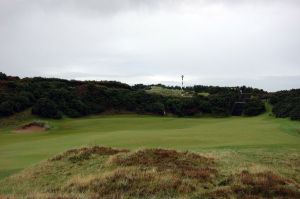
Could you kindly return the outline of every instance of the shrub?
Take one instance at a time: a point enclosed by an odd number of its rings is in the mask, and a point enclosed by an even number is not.
[[[181,99],[175,98],[170,98],[168,99],[167,99],[166,103],[168,111],[176,115],[180,116],[184,116],[183,105],[183,101]]]
[[[6,74],[1,72],[0,73],[0,80],[7,80],[8,78]]]
[[[8,101],[5,101],[1,103],[0,106],[0,116],[8,116],[13,114],[14,112],[14,104],[12,102]]]
[[[56,104],[51,100],[46,98],[42,98],[37,101],[37,103],[33,106],[32,111],[32,113],[38,115],[42,117],[49,118],[60,119],[62,116],[61,112],[58,110]]]
[[[68,109],[67,107],[64,111],[64,113],[70,117],[79,117],[87,114],[88,112],[88,108],[82,101],[77,99],[75,99],[71,100],[68,104]]]
[[[265,112],[265,107],[263,102],[258,98],[252,98],[250,101],[245,104],[244,113],[245,115],[250,116],[255,116],[260,114],[264,112]]]
[[[300,105],[297,105],[295,108],[294,107],[290,113],[290,115],[289,115],[292,120],[300,120]]]
[[[289,117],[292,119],[297,120],[298,117],[299,119],[299,110],[298,106],[300,106],[300,89],[291,89],[293,90],[285,91],[280,91],[272,94],[270,99],[270,103],[273,105],[273,109],[272,110],[275,116],[278,117]]]
[[[14,105],[14,110],[15,112],[19,112],[25,109],[31,105],[30,100],[29,101],[28,97],[24,96],[20,96],[22,95],[14,97],[13,101]]]
[[[147,110],[145,111],[152,113],[160,115],[164,115],[165,113],[165,108],[164,104],[163,104],[159,102],[154,102],[156,103],[148,104],[145,109]]]
[[[292,104],[284,102],[280,102],[276,104],[275,104],[272,110],[276,117],[285,118],[283,117],[288,117],[290,114],[291,109],[292,111]]]

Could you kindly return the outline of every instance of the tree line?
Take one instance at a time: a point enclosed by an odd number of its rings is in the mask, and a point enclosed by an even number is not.
[[[32,78],[23,78],[7,76],[6,74],[0,72],[0,117],[8,116],[32,107],[32,114],[47,118],[54,118],[59,119],[64,116],[73,117],[79,117],[87,115],[103,113],[107,111],[122,112],[132,112],[140,114],[152,114],[161,115],[170,114],[180,116],[208,115],[222,117],[231,115],[236,102],[241,100],[240,90],[243,89],[252,94],[251,98],[245,103],[243,114],[251,116],[260,114],[265,111],[262,99],[266,95],[266,91],[245,87],[230,88],[228,87],[197,86],[184,88],[187,90],[192,90],[196,93],[191,97],[173,97],[147,93],[146,90],[150,88],[149,85],[138,84],[133,86],[115,81],[83,81],[36,77]],[[197,92],[207,92],[211,94],[207,96],[197,95]],[[173,89],[178,89],[181,87],[169,87]]]

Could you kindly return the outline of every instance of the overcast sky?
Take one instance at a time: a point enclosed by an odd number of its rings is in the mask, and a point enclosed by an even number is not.
[[[180,81],[180,75],[184,73],[186,85],[198,84],[227,86],[244,85],[266,89],[271,91],[294,88],[300,88],[300,0],[295,0],[0,0],[0,71],[22,77],[43,76],[85,80],[89,79],[104,80],[117,80],[131,84],[140,83],[158,83],[178,85]]]

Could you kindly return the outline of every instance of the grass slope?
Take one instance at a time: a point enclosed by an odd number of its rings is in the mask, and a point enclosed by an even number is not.
[[[267,166],[274,159],[267,159],[274,156],[276,162],[280,162],[280,158],[285,156],[299,159],[300,141],[300,123],[291,121],[286,119],[276,119],[266,114],[258,117],[203,118],[186,118],[164,117],[133,115],[97,116],[76,119],[48,120],[51,127],[50,131],[33,133],[15,133],[14,130],[19,124],[31,121],[33,118],[24,119],[19,123],[0,127],[0,178],[3,178],[46,159],[51,156],[71,148],[86,146],[98,145],[129,149],[150,148],[170,148],[180,150],[186,150],[202,152],[230,153],[237,154],[241,161],[249,162],[254,161]],[[290,175],[299,181],[299,169],[285,168],[284,164],[278,163],[278,167],[281,171]]]
[[[173,89],[165,88],[158,86],[152,86],[150,90],[146,90],[146,92],[153,94],[157,94],[165,96],[182,97],[191,97],[196,93],[193,91],[188,91],[190,92],[184,91],[182,92],[181,90],[177,89]],[[197,95],[206,96],[210,95],[208,94],[210,93],[197,93]]]

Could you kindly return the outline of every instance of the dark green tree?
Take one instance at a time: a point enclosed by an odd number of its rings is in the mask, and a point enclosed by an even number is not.
[[[146,111],[147,112],[160,115],[164,115],[165,113],[165,108],[164,104],[163,104],[159,102],[154,102],[156,103],[151,103],[147,105],[145,109]]]
[[[8,116],[13,114],[14,112],[14,104],[12,102],[8,101],[5,101],[1,103],[0,106],[0,116]]]
[[[251,98],[253,99],[249,99],[251,100],[245,104],[244,113],[245,115],[250,116],[255,116],[260,114],[264,112],[265,112],[265,106],[263,102],[258,98]]]
[[[7,80],[8,78],[6,74],[1,72],[0,73],[0,80]]]
[[[300,120],[300,104],[296,106],[295,106],[290,113],[290,115],[289,115],[292,120]]]

